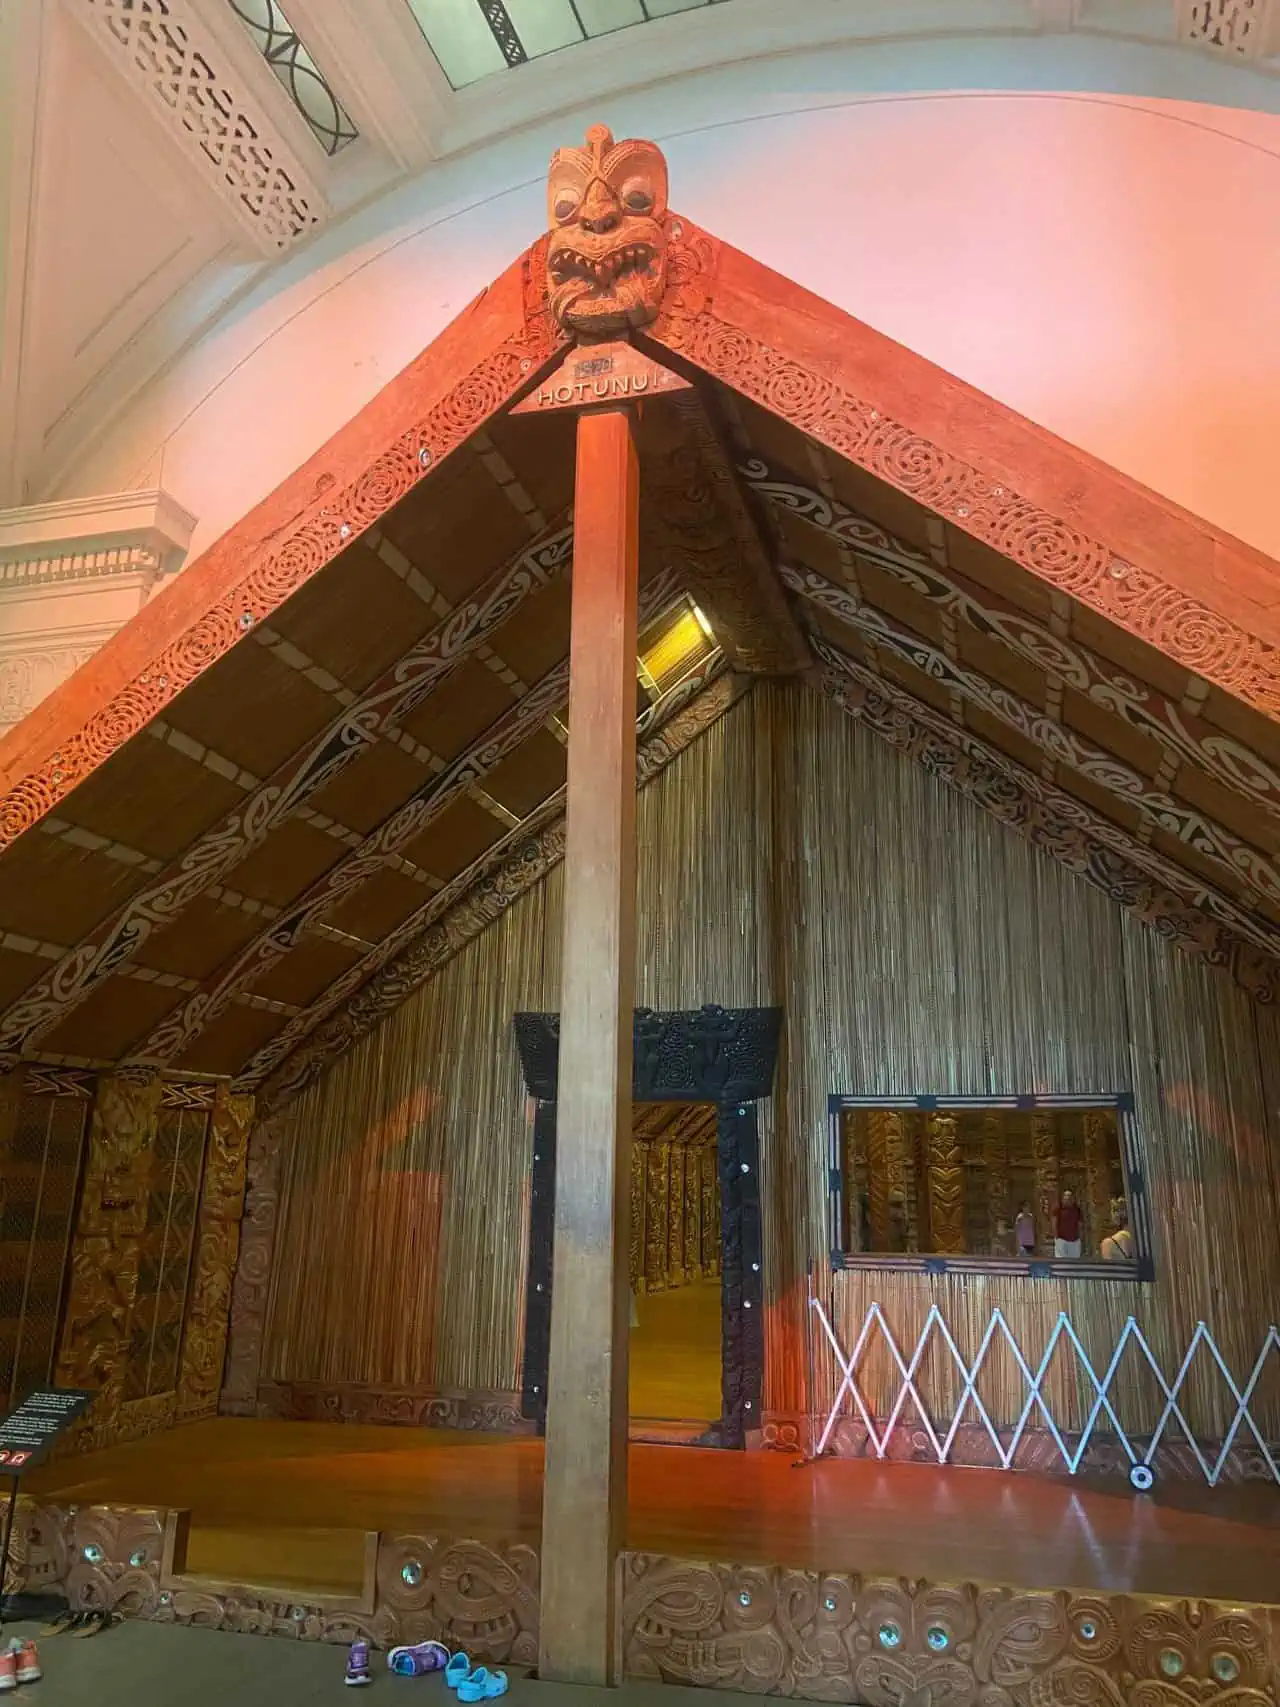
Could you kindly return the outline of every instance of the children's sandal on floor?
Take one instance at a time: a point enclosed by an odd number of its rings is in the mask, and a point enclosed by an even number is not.
[[[414,1645],[403,1645],[392,1648],[387,1657],[388,1669],[399,1675],[411,1676],[424,1675],[446,1669],[450,1659],[449,1651],[438,1641],[428,1641]]]
[[[459,1701],[465,1703],[478,1703],[494,1699],[506,1693],[509,1686],[507,1675],[502,1671],[490,1672],[485,1667],[480,1667],[456,1687]]]
[[[445,1680],[448,1687],[456,1691],[471,1675],[472,1669],[469,1657],[463,1652],[457,1652],[449,1659],[445,1669]]]

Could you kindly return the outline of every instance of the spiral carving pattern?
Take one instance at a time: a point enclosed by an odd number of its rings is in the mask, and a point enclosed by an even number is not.
[[[174,639],[84,723],[54,754],[11,786],[0,801],[0,847],[6,846],[54,807],[80,781],[162,711],[177,694],[276,609],[289,596],[432,471],[492,413],[502,407],[561,341],[550,326],[545,307],[545,243],[539,243],[524,257],[524,325],[465,374],[418,423],[402,433],[347,484],[318,489],[311,513],[303,512],[282,541],[278,533],[246,551],[243,571],[233,588]]]
[[[1278,1658],[1266,1611],[1195,1602],[1166,1602],[1135,1595],[1078,1595],[796,1570],[783,1567],[739,1567],[628,1553],[623,1560],[623,1663],[628,1676],[683,1685],[884,1707],[945,1702],[950,1707],[1184,1707],[1262,1707],[1273,1700]]]
[[[714,294],[720,246],[686,221],[675,221],[668,264],[677,282],[651,335],[729,386],[987,545],[1166,654],[1188,670],[1272,716],[1280,716],[1280,649],[1260,640],[1148,569],[1128,562],[1107,545],[904,424],[892,419],[845,387],[839,378],[794,358],[717,314]]]

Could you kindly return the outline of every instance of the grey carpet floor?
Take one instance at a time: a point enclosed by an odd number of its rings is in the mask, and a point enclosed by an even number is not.
[[[344,1701],[405,1707],[416,1700],[439,1707],[452,1707],[453,1699],[440,1676],[409,1680],[388,1674],[383,1655],[374,1654],[374,1685],[357,1691],[344,1687],[346,1650],[342,1647],[129,1621],[86,1641],[68,1636],[40,1640],[37,1625],[4,1625],[3,1636],[34,1636],[39,1643],[44,1679],[5,1698],[21,1707],[163,1707],[311,1707],[315,1703]],[[759,1706],[759,1698],[636,1684],[614,1691],[572,1688],[514,1676],[507,1700],[514,1707],[732,1707]]]

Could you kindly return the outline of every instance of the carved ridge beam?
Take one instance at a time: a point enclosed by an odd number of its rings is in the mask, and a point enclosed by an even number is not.
[[[1158,856],[1082,804],[975,736],[956,727],[929,706],[825,642],[812,641],[823,663],[822,690],[845,711],[942,782],[958,791],[1186,951],[1225,970],[1255,1000],[1271,1004],[1280,992],[1280,962],[1240,938],[1228,922],[1214,918],[1211,901],[1181,870],[1160,860],[1164,881],[1151,873]]]
[[[756,518],[706,406],[695,390],[670,394],[659,407],[644,411],[637,426],[645,497],[641,527],[665,560],[678,566],[733,665],[751,674],[792,675],[810,670],[813,661],[776,576],[771,544]]]
[[[425,911],[414,941],[357,992],[344,1008],[299,1046],[262,1088],[260,1106],[271,1112],[297,1096],[342,1054],[440,970],[450,959],[559,863],[564,851],[563,789],[541,806],[501,847],[503,857],[494,859],[495,849],[463,877],[469,880],[447,910]],[[723,657],[715,656],[713,680],[706,681],[713,660],[708,660],[700,674],[703,690],[687,698],[678,686],[672,693],[674,715],[637,746],[637,782],[642,788],[752,688],[752,678],[725,670]],[[261,1083],[262,1071],[256,1060],[236,1081],[237,1089]],[[307,1018],[288,1022],[285,1031],[299,1027]],[[396,936],[399,947],[408,933],[403,926]],[[264,1060],[273,1047],[269,1043],[259,1057]],[[664,702],[649,709],[656,713]]]
[[[1168,767],[1188,762],[1209,772],[1224,787],[1275,815],[1280,815],[1280,774],[1254,752],[1194,714],[1209,690],[1197,679],[1179,703],[1133,680],[1087,647],[1068,637],[1065,623],[1048,628],[990,590],[978,587],[953,569],[944,570],[934,560],[828,494],[817,491],[791,473],[754,454],[740,466],[741,475],[769,506],[786,512],[823,533],[843,550],[864,558],[948,615],[987,639],[997,640],[1026,662],[1045,673],[1059,697],[1064,689],[1074,690],[1163,747]],[[1173,771],[1160,779],[1167,789]],[[1055,593],[1052,598],[1065,604],[1067,596]]]
[[[93,930],[48,976],[14,1002],[0,1019],[0,1063],[37,1042],[106,979],[134,957],[155,930],[171,923],[194,899],[222,878],[275,828],[306,807],[306,801],[452,675],[464,659],[519,608],[526,596],[568,567],[572,543],[572,524],[562,520],[522,551],[385,672],[355,701],[160,873]]]
[[[1266,855],[1178,798],[1168,794],[1122,760],[1045,715],[1039,708],[977,671],[950,659],[945,651],[812,570],[782,566],[783,582],[816,609],[827,612],[885,653],[916,668],[964,702],[978,707],[1036,746],[1054,762],[1116,795],[1118,801],[1135,807],[1152,829],[1161,828],[1272,903],[1280,903],[1280,872]],[[1236,929],[1268,953],[1280,955],[1280,929],[1241,906],[1237,898],[1204,882],[1206,893],[1216,893],[1216,910],[1224,917],[1234,917]],[[1134,837],[1145,846],[1147,837]]]
[[[154,1066],[166,1064],[182,1054],[236,993],[243,990],[291,951],[304,931],[323,919],[335,905],[350,898],[418,836],[460,795],[470,790],[537,731],[568,699],[569,663],[558,664],[440,773],[429,778],[344,858],[335,863],[261,932],[203,982],[184,1004],[158,1023],[128,1058]],[[640,592],[641,620],[651,619],[668,606],[677,588],[674,574],[666,570],[650,580]]]
[[[1269,718],[1280,718],[1280,617],[1270,596],[1278,568],[1270,559],[1099,463],[871,328],[681,218],[674,229],[667,260],[671,279],[659,316],[644,336],[660,360],[672,355],[741,394],[941,519]]]

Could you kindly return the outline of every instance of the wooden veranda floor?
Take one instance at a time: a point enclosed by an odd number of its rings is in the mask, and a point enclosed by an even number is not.
[[[881,1575],[1246,1601],[1280,1602],[1280,1489],[1261,1485],[1210,1489],[1182,1484],[1137,1497],[1121,1484],[1095,1485],[986,1471],[828,1460],[797,1470],[786,1455],[635,1445],[631,1451],[630,1548],[671,1557]],[[179,1429],[126,1447],[47,1467],[28,1478],[27,1492],[49,1502],[130,1504],[190,1511],[189,1573],[343,1592],[359,1588],[366,1531],[461,1535],[492,1542],[539,1542],[543,1450],[539,1441],[353,1425],[221,1420]]]

